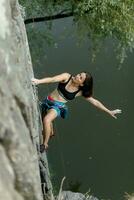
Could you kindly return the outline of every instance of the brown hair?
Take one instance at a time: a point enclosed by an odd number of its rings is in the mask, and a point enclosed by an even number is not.
[[[82,96],[87,97],[91,97],[93,94],[93,78],[91,74],[87,72],[84,71],[85,74],[86,72],[86,77],[83,83],[83,86],[80,86],[82,92]]]

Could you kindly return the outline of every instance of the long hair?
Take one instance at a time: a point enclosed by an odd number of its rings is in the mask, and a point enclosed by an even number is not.
[[[83,86],[80,87],[82,92],[82,96],[87,97],[91,97],[93,94],[93,78],[91,74],[87,72],[84,71],[85,74],[86,72],[86,77],[83,83]]]

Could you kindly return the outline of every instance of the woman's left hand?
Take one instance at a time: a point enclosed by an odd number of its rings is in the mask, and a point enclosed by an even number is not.
[[[31,80],[33,85],[37,85],[40,84],[40,83],[39,79],[33,78]]]
[[[114,115],[122,113],[122,110],[118,109],[117,109],[110,111],[109,115],[110,114],[113,118],[117,119],[118,118]]]

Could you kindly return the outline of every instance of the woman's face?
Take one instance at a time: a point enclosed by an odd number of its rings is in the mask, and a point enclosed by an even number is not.
[[[75,83],[77,83],[82,86],[84,81],[85,81],[86,77],[86,73],[85,72],[81,72],[83,73],[80,73],[74,76],[74,79],[73,79]]]

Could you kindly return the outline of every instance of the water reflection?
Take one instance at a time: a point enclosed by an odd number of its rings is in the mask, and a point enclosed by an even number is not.
[[[120,70],[117,67],[117,65],[115,53],[112,48],[112,41],[107,41],[104,47],[98,56],[94,64],[91,61],[91,53],[89,47],[89,40],[80,47],[76,46],[76,38],[71,34],[63,40],[59,39],[63,28],[66,24],[68,30],[73,31],[71,24],[71,19],[56,21],[53,31],[56,38],[58,45],[57,49],[44,47],[44,54],[42,51],[42,56],[37,59],[41,61],[36,66],[37,62],[33,56],[34,67],[35,77],[40,77],[57,74],[66,71],[72,74],[85,70],[91,72],[94,78],[94,95],[111,109],[118,107],[122,109],[123,111],[122,115],[116,120],[112,119],[104,113],[101,112],[95,109],[89,104],[78,98],[77,101],[70,102],[69,104],[70,115],[68,120],[56,119],[56,136],[51,142],[48,157],[50,163],[56,173],[56,176],[54,184],[59,185],[63,176],[66,176],[69,181],[74,180],[79,180],[72,183],[71,188],[85,192],[90,188],[97,197],[101,199],[122,200],[125,192],[132,193],[134,190],[134,156],[133,152],[134,140],[134,129],[133,118],[134,96],[133,92],[134,78],[133,79],[134,69],[133,65],[134,61],[133,55],[129,55],[127,59]],[[40,100],[48,93],[48,90],[55,88],[55,85],[46,86],[46,85],[39,87]],[[48,56],[45,58],[45,53]]]

